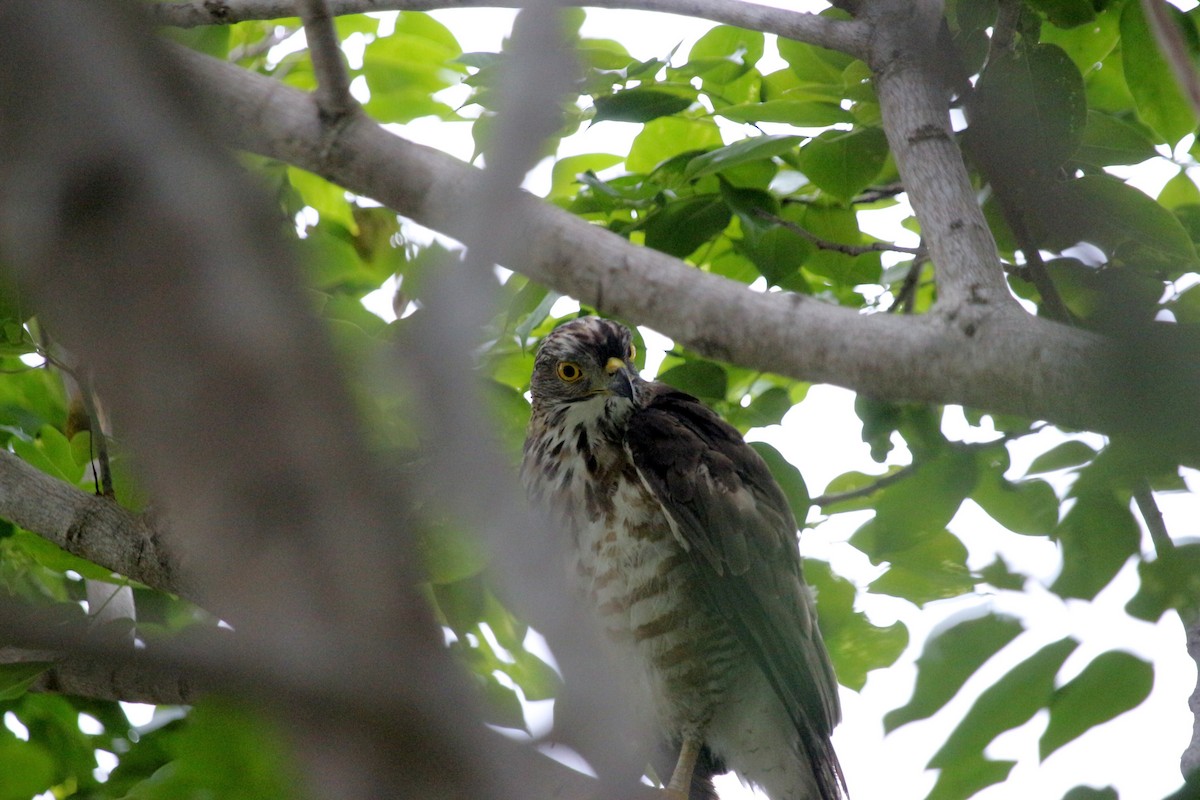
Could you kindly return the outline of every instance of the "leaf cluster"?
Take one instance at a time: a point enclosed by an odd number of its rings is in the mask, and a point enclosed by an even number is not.
[[[565,98],[564,138],[585,126],[637,126],[628,153],[590,153],[554,159],[547,200],[636,243],[682,258],[697,269],[771,291],[795,292],[864,311],[926,312],[936,300],[936,263],[881,254],[867,230],[873,211],[895,212],[910,232],[921,228],[906,212],[868,67],[846,55],[729,26],[716,26],[686,50],[638,60],[619,42],[585,37],[579,10],[564,23],[581,65],[577,97]],[[1200,319],[1196,242],[1200,237],[1200,193],[1194,185],[1196,122],[1134,0],[1024,0],[1013,19],[993,0],[948,2],[945,21],[964,148],[1014,292],[1042,313],[1103,330],[1168,320],[1189,336]],[[857,470],[838,476],[814,499],[800,471],[769,445],[756,444],[809,533],[842,514],[871,511],[848,541],[879,571],[861,586],[816,559],[806,561],[805,576],[816,590],[821,628],[843,685],[861,690],[871,671],[893,665],[910,642],[903,623],[877,624],[861,610],[863,598],[879,594],[921,607],[974,592],[1025,592],[1030,580],[1000,559],[975,569],[952,521],[966,503],[977,506],[1014,537],[1044,537],[1058,545],[1063,568],[1048,589],[1063,600],[1091,600],[1134,558],[1141,584],[1127,611],[1142,620],[1200,609],[1200,545],[1184,541],[1145,556],[1131,502],[1145,481],[1158,492],[1184,489],[1179,464],[1126,443],[1073,439],[1046,447],[1020,475],[1011,468],[1010,446],[1041,446],[1042,424],[990,415],[991,442],[952,441],[944,432],[943,409],[858,398],[862,436],[877,462],[893,461],[882,476]],[[133,727],[118,704],[26,692],[45,664],[0,671],[0,709],[29,731],[25,740],[0,727],[0,800],[53,791],[57,797],[131,798],[287,796],[292,785],[279,734],[253,712],[216,700]],[[277,203],[279,229],[301,253],[312,303],[345,360],[367,429],[383,459],[411,475],[429,438],[414,407],[415,387],[378,378],[378,360],[406,336],[431,297],[430,276],[452,267],[459,254],[374,203],[293,166],[245,156]],[[925,642],[912,698],[885,717],[888,731],[937,714],[1002,649],[1031,653],[982,691],[928,766],[941,772],[930,798],[964,798],[1005,779],[1013,763],[989,760],[983,749],[999,735],[1048,709],[1041,758],[1141,703],[1153,683],[1153,665],[1125,651],[1104,652],[1066,681],[1061,668],[1080,643],[1068,637],[1030,652],[1025,622],[991,613],[954,623]],[[496,726],[528,731],[524,702],[556,697],[562,679],[532,648],[528,627],[494,593],[481,549],[451,509],[421,508],[420,553],[429,601]],[[363,56],[351,72],[366,113],[386,124],[433,118],[471,126],[477,154],[486,142],[508,53],[464,53],[448,27],[420,12],[401,12],[392,22],[362,15],[338,18],[339,34]],[[94,488],[92,433],[73,430],[61,371],[31,366],[54,339],[15,285],[0,281],[0,444],[29,463],[71,485]],[[593,312],[520,275],[504,273],[495,281],[498,313],[486,328],[476,367],[499,439],[515,463],[529,412],[525,396],[537,341],[568,317]],[[743,432],[778,424],[806,398],[807,384],[709,359],[672,345],[656,369],[658,378],[702,399]],[[0,525],[0,592],[77,614],[85,578],[114,580],[112,574],[6,522]],[[297,19],[174,32],[188,45],[311,90],[315,80],[303,50],[273,60],[271,47],[299,30]],[[216,621],[180,599],[133,584],[141,636],[167,636]],[[1152,159],[1175,165],[1177,173],[1154,198],[1121,179],[1122,169]],[[117,500],[139,510],[145,505],[116,434],[113,444]],[[1195,12],[1174,16],[1194,57],[1198,52]],[[95,777],[97,750],[113,754],[119,764],[105,781]],[[387,320],[363,306],[383,286]],[[967,410],[968,421],[982,431],[986,413]],[[908,467],[895,464],[897,448],[912,454]],[[639,368],[645,366],[646,343],[638,331]]]

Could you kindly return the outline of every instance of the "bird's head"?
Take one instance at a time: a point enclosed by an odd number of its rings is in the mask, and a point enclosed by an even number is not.
[[[579,402],[598,397],[617,398],[634,401],[641,380],[633,363],[635,351],[630,330],[617,322],[596,317],[583,317],[561,325],[545,337],[538,348],[531,383],[531,391],[535,406],[550,406]]]

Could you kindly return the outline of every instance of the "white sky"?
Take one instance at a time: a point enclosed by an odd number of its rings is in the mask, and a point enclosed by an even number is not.
[[[1110,649],[1125,649],[1155,663],[1155,687],[1149,700],[1113,723],[1101,726],[1053,754],[1043,766],[1038,764],[1037,741],[1048,720],[1044,711],[1021,728],[1003,735],[985,751],[989,757],[1019,761],[1008,781],[977,794],[979,800],[1058,798],[1077,784],[1117,787],[1122,798],[1162,798],[1179,787],[1178,757],[1189,740],[1192,721],[1186,702],[1196,681],[1196,668],[1186,655],[1183,628],[1174,616],[1152,626],[1129,618],[1122,608],[1138,587],[1133,561],[1094,602],[1063,601],[1047,591],[1061,564],[1056,545],[1044,538],[1021,536],[1002,529],[969,500],[949,527],[969,546],[971,567],[984,567],[999,552],[1013,569],[1033,576],[1039,586],[1026,593],[975,594],[916,608],[902,599],[860,594],[860,607],[879,625],[901,620],[908,626],[912,644],[894,667],[872,673],[862,693],[841,690],[845,719],[833,738],[855,799],[920,800],[933,785],[936,775],[923,767],[981,691],[1043,645],[1070,634],[1082,642],[1058,676],[1060,685],[1078,674],[1096,655]],[[985,607],[1021,617],[1028,631],[973,676],[959,696],[931,720],[909,724],[885,739],[881,721],[884,713],[908,701],[916,674],[913,664],[929,631],[948,618]],[[752,437],[772,442],[800,469],[813,495],[822,491],[830,479],[849,470],[884,471],[871,461],[852,407],[852,393],[833,387],[816,385],[780,426],[755,432]],[[661,57],[682,40],[681,55],[712,23],[658,14],[589,9],[583,35],[620,41],[637,58]],[[837,572],[863,587],[882,571],[846,541],[870,512],[841,515],[804,534],[803,554],[830,561]],[[464,51],[495,51],[511,27],[512,10],[472,9],[432,12],[456,34]],[[640,125],[604,122],[564,141],[560,156],[598,152],[625,153]],[[473,148],[468,124],[420,120],[396,129],[402,135],[467,159]],[[1173,536],[1195,536],[1200,509],[1194,494],[1200,483],[1195,472],[1186,476],[1192,492],[1158,496]],[[1059,432],[1050,431],[1013,444],[1010,478],[1022,476],[1031,459],[1064,438]],[[1178,168],[1162,157],[1119,174],[1153,195]],[[957,410],[950,409],[945,429],[950,438],[980,439]],[[895,212],[871,220],[871,232],[890,239],[900,216]],[[549,161],[532,172],[526,187],[542,193],[549,184]],[[731,776],[719,784],[723,800],[750,797]],[[745,134],[745,127],[722,122],[727,143]],[[908,463],[907,452],[899,446],[887,463]],[[1068,481],[1061,475],[1049,477],[1061,495]],[[451,90],[452,106],[466,95]],[[778,58],[769,44],[766,59]],[[658,336],[660,350],[671,344]],[[1153,552],[1147,536],[1142,550]],[[800,8],[823,5],[805,1]]]

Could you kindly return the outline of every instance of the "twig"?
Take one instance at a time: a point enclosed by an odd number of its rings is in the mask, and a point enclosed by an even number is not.
[[[784,227],[812,242],[822,249],[831,250],[853,256],[877,252],[899,252],[919,256],[923,251],[919,248],[910,248],[877,242],[864,245],[852,245],[835,242],[820,237],[797,224],[762,209],[755,209],[755,215],[763,219]]]
[[[651,11],[694,17],[777,35],[849,54],[857,58],[865,58],[869,47],[870,26],[861,20],[843,20],[732,0],[567,0],[564,5]],[[292,0],[224,0],[218,3],[210,0],[147,3],[151,18],[157,24],[188,28],[216,24],[229,24],[250,20],[280,19],[295,15]],[[328,0],[330,13],[336,16],[368,12],[403,10],[427,11],[437,9],[486,7],[519,8],[526,4],[522,0]]]
[[[888,313],[893,313],[899,309],[903,309],[904,313],[911,314],[915,311],[915,303],[916,291],[919,284],[919,278],[924,266],[929,261],[927,253],[915,257],[907,273],[899,291],[896,295],[895,302],[887,309]]]
[[[914,472],[919,466],[917,462],[913,462],[899,469],[895,472],[882,476],[871,484],[844,492],[821,495],[810,500],[812,504],[821,507],[837,503],[868,496],[907,477]]]
[[[247,58],[256,58],[267,53],[274,47],[294,33],[294,29],[276,26],[273,30],[257,42],[237,46],[231,49],[228,55],[228,60],[235,63]]]
[[[1168,62],[1178,84],[1191,105],[1194,114],[1200,115],[1200,79],[1192,60],[1189,49],[1171,15],[1171,10],[1163,0],[1141,0],[1141,4],[1149,26],[1158,43],[1161,52]]]
[[[1023,6],[1021,0],[1000,0],[997,16],[991,39],[988,60],[993,60],[1000,51],[1011,51],[1015,46],[1016,32]]]
[[[115,501],[115,495],[108,444],[108,432],[101,419],[90,379],[86,378],[82,380],[76,378],[82,402],[88,416],[91,442],[99,483],[99,495]]]
[[[895,472],[884,475],[870,484],[845,492],[821,495],[810,499],[811,504],[821,507],[870,495],[907,477],[920,467],[920,462],[914,462],[902,467]],[[1005,444],[1022,436],[1035,434],[1047,427],[1049,423],[1039,423],[1031,426],[1027,431],[1011,431],[994,440],[968,444],[956,443],[951,446],[967,451],[982,450]]]
[[[334,122],[341,119],[353,111],[358,105],[350,93],[348,75],[331,14],[324,0],[296,0],[296,7],[304,24],[305,34],[317,82],[314,96],[322,118],[328,122]]]
[[[1000,202],[1006,218],[1026,257],[1025,274],[1030,282],[1034,285],[1042,299],[1042,308],[1049,319],[1073,325],[1073,316],[1055,287],[1039,251],[1033,242],[1023,218],[1018,211],[1011,211],[1006,189],[997,191],[996,195]]]
[[[1134,491],[1134,499],[1142,515],[1154,545],[1156,553],[1160,558],[1173,551],[1175,546],[1166,527],[1163,517],[1155,499],[1148,479],[1143,478],[1138,484]]]
[[[905,187],[900,181],[883,186],[875,187],[865,190],[851,201],[853,205],[867,204],[876,202],[880,200],[892,198],[905,192]]]

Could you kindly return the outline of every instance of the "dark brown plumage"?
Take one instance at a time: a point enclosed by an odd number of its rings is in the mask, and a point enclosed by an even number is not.
[[[571,321],[549,334],[538,349],[532,381],[533,407],[522,472],[531,499],[553,510],[573,543],[574,567],[612,638],[641,669],[647,701],[665,738],[701,764],[693,791],[703,794],[707,776],[725,766],[762,788],[774,800],[837,800],[845,787],[829,736],[840,715],[835,678],[819,632],[796,545],[796,526],[785,498],[762,460],[734,428],[694,398],[665,384],[642,381],[633,367],[630,331],[615,322],[589,317]],[[683,763],[671,785],[684,794],[692,784],[692,764]]]

